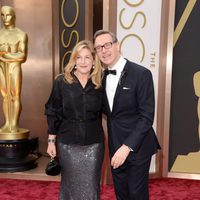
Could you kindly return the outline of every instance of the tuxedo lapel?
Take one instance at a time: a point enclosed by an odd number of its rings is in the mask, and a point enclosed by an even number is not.
[[[106,77],[108,77],[104,74],[102,82],[102,85],[104,89],[104,95],[103,99],[104,97],[104,102],[105,110],[110,112],[109,113],[110,115],[111,112],[108,100],[106,89]]]
[[[121,73],[118,83],[115,94],[113,102],[113,107],[112,112],[114,112],[116,105],[117,107],[117,101],[118,103],[117,99],[118,99],[123,88],[124,83],[127,75],[127,62],[122,72]]]

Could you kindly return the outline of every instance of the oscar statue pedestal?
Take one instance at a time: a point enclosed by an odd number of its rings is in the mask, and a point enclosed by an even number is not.
[[[38,146],[38,138],[29,138],[29,130],[25,129],[19,129],[18,132],[14,133],[4,133],[0,132],[0,172],[16,172],[28,170],[37,167],[37,162],[38,156],[32,153],[36,150]]]
[[[178,155],[172,167],[171,172],[187,173],[194,174],[199,174],[200,172],[200,151],[196,152],[192,152],[187,155]]]

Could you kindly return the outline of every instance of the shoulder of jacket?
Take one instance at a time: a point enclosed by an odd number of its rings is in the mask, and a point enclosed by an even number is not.
[[[64,78],[64,74],[62,73],[63,74],[58,74],[55,76],[55,80],[60,80]]]
[[[151,71],[147,68],[134,62],[127,60],[127,64],[128,64],[130,70],[133,71],[137,71],[142,73],[145,72],[149,72]]]

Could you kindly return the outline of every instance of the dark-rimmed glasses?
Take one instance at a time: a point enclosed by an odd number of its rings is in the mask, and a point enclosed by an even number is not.
[[[112,47],[113,43],[115,43],[115,40],[114,42],[108,42],[103,45],[98,45],[100,46],[95,47],[95,51],[98,52],[100,52],[104,49],[102,48],[109,49]]]

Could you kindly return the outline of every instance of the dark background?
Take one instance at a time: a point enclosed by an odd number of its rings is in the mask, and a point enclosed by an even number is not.
[[[195,152],[199,151],[200,146],[199,142],[198,131],[198,123],[197,107],[198,97],[195,95],[193,83],[193,76],[195,72],[200,71],[200,1],[197,1],[179,38],[174,48],[173,53],[172,83],[171,100],[170,132],[169,147],[169,171],[178,155],[186,155],[191,152]],[[175,29],[177,25],[188,2],[188,0],[176,0],[175,23]]]
[[[59,20],[60,24],[59,25],[60,45],[60,64],[62,61],[62,59],[65,53],[72,50],[72,49],[76,44],[76,39],[77,39],[75,35],[73,35],[72,39],[68,48],[64,48],[62,45],[61,40],[61,34],[64,28],[66,30],[65,33],[64,38],[65,44],[68,44],[69,38],[72,31],[75,30],[78,32],[79,37],[79,41],[85,39],[85,15],[88,13],[85,13],[85,1],[83,0],[78,0],[78,4],[79,10],[78,18],[74,26],[70,27],[66,27],[63,22],[61,16],[61,5],[63,0],[59,0],[59,14],[60,18]],[[103,1],[101,0],[93,0],[93,35],[96,30],[102,29],[103,23]],[[74,21],[77,11],[76,5],[74,0],[67,0],[64,6],[64,16],[67,23],[70,24]],[[64,61],[64,66],[68,63],[70,55],[69,53],[68,55]]]

